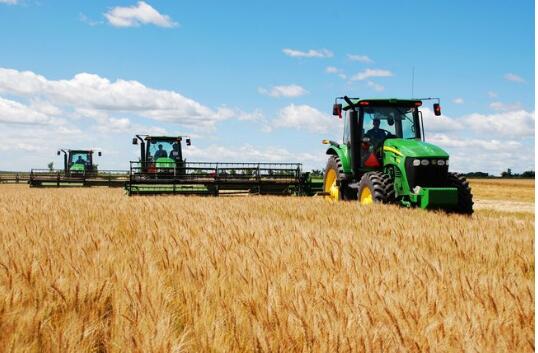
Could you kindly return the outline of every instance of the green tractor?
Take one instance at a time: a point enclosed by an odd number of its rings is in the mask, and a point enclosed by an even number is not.
[[[58,157],[62,152],[64,155],[64,165],[65,175],[73,176],[96,175],[97,173],[97,166],[93,160],[93,150],[67,150],[61,149],[57,151]],[[103,154],[98,150],[98,157]]]
[[[343,143],[326,140],[322,142],[329,145],[326,152],[329,156],[324,175],[324,195],[332,200],[358,200],[361,205],[376,203],[397,204],[408,207],[418,207],[428,209],[440,209],[451,212],[469,215],[473,213],[473,200],[471,190],[465,177],[449,171],[449,155],[439,147],[425,142],[422,113],[419,109],[424,100],[436,99],[433,109],[436,116],[442,115],[438,98],[408,99],[368,99],[350,98],[346,96],[336,98],[333,108],[333,115],[341,117],[345,112]],[[341,105],[340,99],[346,103]]]

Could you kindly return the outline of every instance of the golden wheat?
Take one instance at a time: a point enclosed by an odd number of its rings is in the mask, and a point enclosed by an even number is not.
[[[102,189],[45,190],[3,185],[0,189],[0,352],[418,352],[534,352],[534,213],[505,213],[489,209],[478,210],[471,218],[388,206],[359,207],[354,203],[330,204],[319,198],[242,197],[238,198],[158,197],[126,197],[120,190]]]

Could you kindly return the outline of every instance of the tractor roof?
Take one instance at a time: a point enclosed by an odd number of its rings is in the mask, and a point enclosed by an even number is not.
[[[93,153],[93,150],[77,150],[69,149],[71,150],[67,150],[71,153]]]
[[[182,137],[180,136],[146,136],[145,138],[147,141],[152,140],[169,141],[173,141],[182,140]]]
[[[419,99],[410,99],[388,98],[380,98],[364,99],[359,98],[350,100],[356,105],[360,104],[360,102],[369,102],[368,106],[384,106],[388,105],[405,106],[416,106],[415,103],[418,102],[423,102]],[[346,110],[350,109],[349,104],[344,104],[343,109]]]

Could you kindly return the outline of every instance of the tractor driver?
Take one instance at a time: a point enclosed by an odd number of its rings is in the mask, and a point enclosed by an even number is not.
[[[174,142],[172,146],[172,151],[171,151],[169,156],[171,159],[178,160],[180,157],[180,145],[178,142]]]
[[[158,149],[155,153],[154,157],[155,159],[162,158],[166,158],[168,156],[166,151],[163,149],[163,145],[161,144],[158,145]]]
[[[375,146],[376,145],[384,140],[389,134],[386,130],[382,129],[379,128],[380,124],[380,119],[376,118],[374,118],[372,122],[373,122],[373,128],[367,131],[365,135],[365,136],[370,138],[371,142],[371,144]]]
[[[76,161],[75,160],[75,164],[84,164],[85,166],[86,162],[80,155],[79,155]]]

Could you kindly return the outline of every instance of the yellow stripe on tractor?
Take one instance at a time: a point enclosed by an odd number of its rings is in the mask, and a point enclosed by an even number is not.
[[[392,152],[399,156],[403,156],[403,154],[398,150],[392,147],[388,146],[384,146],[382,150]]]

